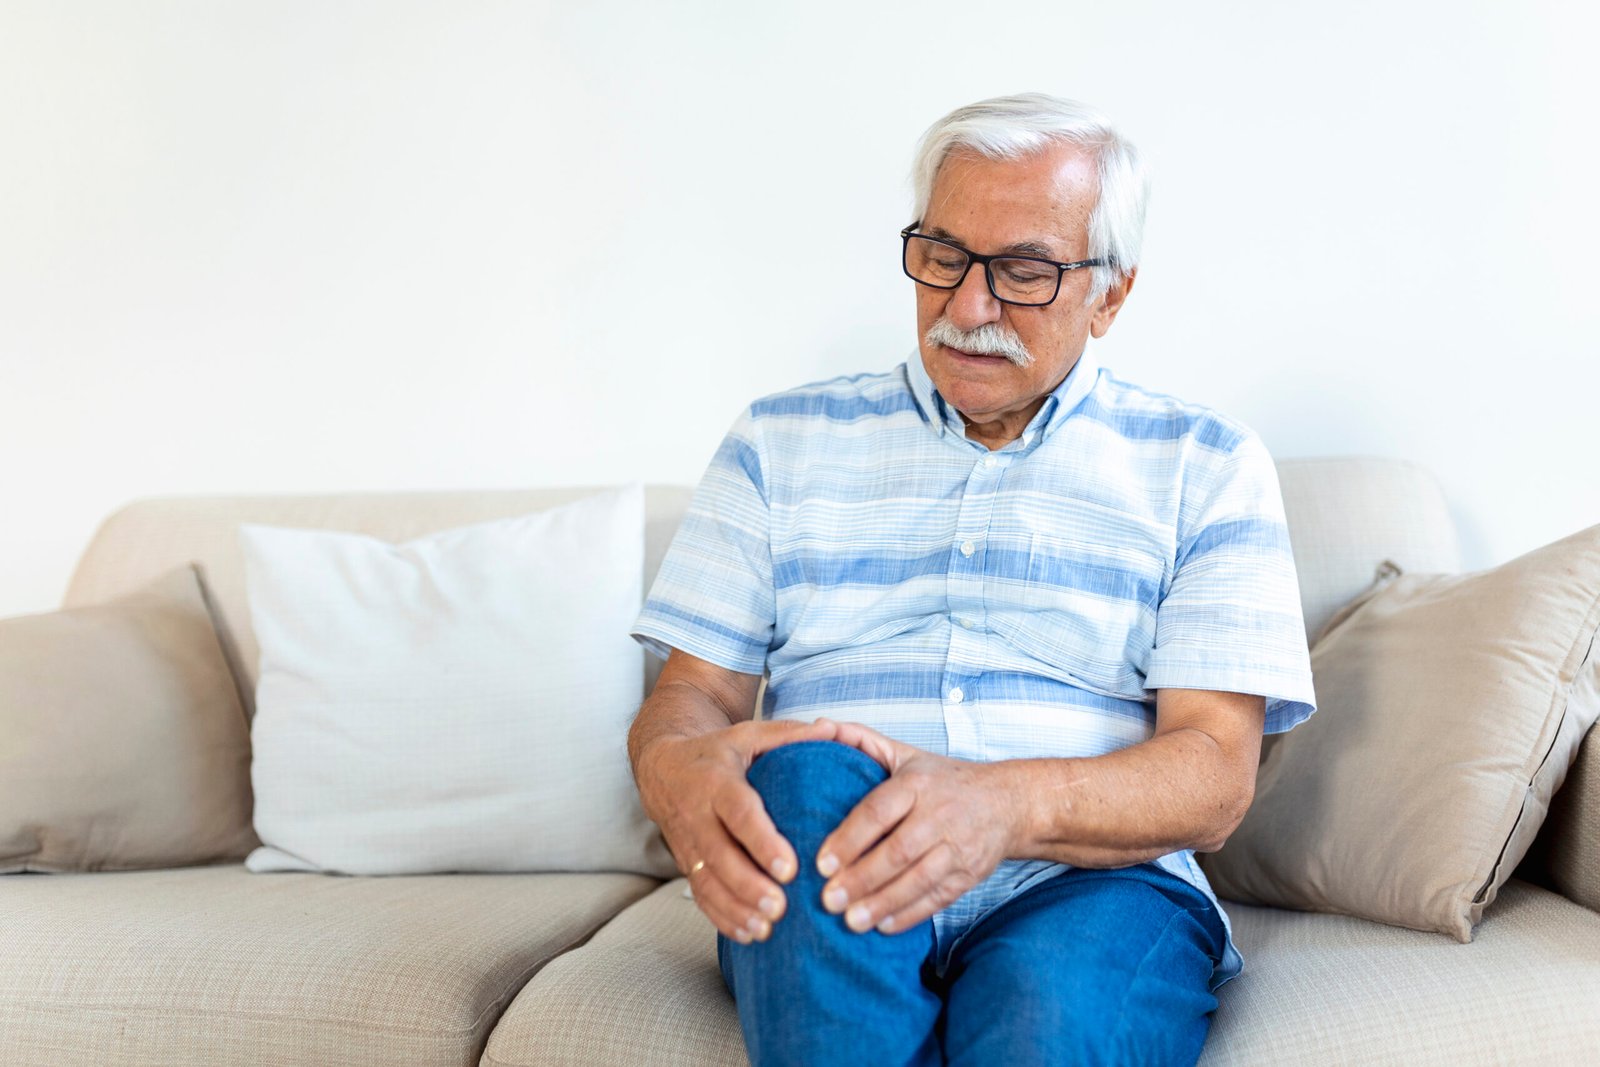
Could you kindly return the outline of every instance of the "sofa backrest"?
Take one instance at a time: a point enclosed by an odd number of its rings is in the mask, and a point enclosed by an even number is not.
[[[357,532],[396,542],[461,525],[517,515],[563,504],[597,491],[591,487],[519,490],[362,492],[302,495],[204,495],[143,498],[124,505],[103,521],[78,563],[63,606],[97,603],[134,590],[172,566],[193,560],[200,566],[222,639],[252,713],[259,654],[247,607],[238,527],[242,522]],[[1338,606],[1366,587],[1381,559],[1392,558],[1407,570],[1457,571],[1460,562],[1454,525],[1437,482],[1424,468],[1404,460],[1355,457],[1284,460],[1278,467],[1299,579],[1309,640]],[[646,589],[692,496],[689,487],[651,486],[646,493]],[[652,685],[661,665],[651,657],[647,682]]]

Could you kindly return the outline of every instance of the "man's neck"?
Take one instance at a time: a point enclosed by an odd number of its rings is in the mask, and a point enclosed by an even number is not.
[[[978,442],[993,451],[1001,448],[1020,437],[1025,429],[1045,403],[1047,397],[1041,397],[1019,412],[1009,412],[990,421],[976,420],[957,410],[966,428],[965,434],[968,439]]]

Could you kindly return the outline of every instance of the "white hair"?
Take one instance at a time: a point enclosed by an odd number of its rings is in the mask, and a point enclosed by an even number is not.
[[[1092,268],[1089,304],[1107,291],[1113,281],[1127,276],[1138,266],[1150,180],[1138,150],[1100,113],[1080,102],[1039,93],[1026,93],[986,99],[954,110],[929,127],[920,141],[912,171],[915,219],[925,216],[937,172],[951,151],[966,150],[995,161],[1023,159],[1064,141],[1087,149],[1097,163],[1098,195],[1088,223],[1089,258],[1108,258],[1110,266]]]

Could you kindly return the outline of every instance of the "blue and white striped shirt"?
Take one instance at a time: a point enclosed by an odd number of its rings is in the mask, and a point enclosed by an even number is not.
[[[995,451],[966,437],[962,416],[939,395],[917,354],[888,372],[839,377],[759,398],[738,417],[710,463],[636,622],[632,636],[659,657],[676,648],[734,671],[769,674],[763,717],[856,721],[924,750],[976,761],[1102,755],[1148,739],[1154,733],[1156,689],[1173,687],[1262,694],[1266,699],[1266,733],[1286,731],[1316,710],[1304,622],[1275,464],[1255,431],[1213,410],[1124,382],[1097,364],[1090,347],[1017,439]],[[1049,860],[1007,860],[991,876],[934,917],[940,973],[960,935],[1010,895],[1069,868]],[[1217,900],[1189,849],[1153,861]],[[1243,968],[1226,912],[1217,904],[1229,937],[1212,990]]]

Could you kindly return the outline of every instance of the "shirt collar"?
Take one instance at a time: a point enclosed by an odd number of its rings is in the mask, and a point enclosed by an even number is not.
[[[1020,440],[1005,447],[1027,448],[1048,437],[1089,394],[1098,379],[1099,366],[1092,344],[1086,344],[1082,354],[1063,380],[1046,398],[1040,410],[1024,430],[1025,446]],[[959,412],[946,402],[937,390],[927,372],[919,349],[908,357],[905,364],[908,381],[917,405],[941,438],[948,430],[958,440],[965,440],[965,424]]]

